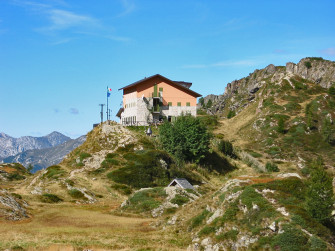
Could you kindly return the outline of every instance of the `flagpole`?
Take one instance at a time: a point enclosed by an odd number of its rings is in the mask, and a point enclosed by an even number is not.
[[[107,94],[106,92],[107,100],[107,112],[106,110],[108,124],[109,124],[108,113],[108,94],[109,90],[108,89],[108,85],[107,88]]]

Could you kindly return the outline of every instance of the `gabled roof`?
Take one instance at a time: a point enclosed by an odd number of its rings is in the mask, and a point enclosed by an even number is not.
[[[126,86],[119,89],[117,90],[122,90],[130,88],[142,83],[148,80],[156,77],[160,77],[166,81],[166,82],[172,84],[170,85],[176,86],[181,89],[187,92],[196,97],[201,97],[202,95],[191,90],[188,88],[193,84],[189,82],[177,81],[173,81],[159,74],[154,74],[156,75],[151,76],[135,82],[131,84]]]
[[[194,188],[186,179],[182,178],[176,178],[167,186],[169,187],[177,184],[181,187],[185,189],[193,189],[194,191]]]

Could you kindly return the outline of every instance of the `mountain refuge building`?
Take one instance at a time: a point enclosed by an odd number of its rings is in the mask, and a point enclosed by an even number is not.
[[[128,126],[126,125],[144,126],[159,122],[165,119],[173,122],[175,118],[183,114],[190,114],[195,117],[197,112],[196,110],[197,98],[203,96],[200,94],[195,92],[190,89],[192,83],[180,81],[173,81],[159,74],[156,74],[121,88],[118,90],[123,90],[123,103],[116,116],[120,118],[120,124]]]

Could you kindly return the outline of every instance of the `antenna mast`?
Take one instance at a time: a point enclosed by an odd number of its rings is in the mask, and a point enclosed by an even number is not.
[[[100,107],[101,105],[101,113],[100,111],[101,117],[101,125],[103,122],[103,106],[105,106],[105,104],[99,104]]]

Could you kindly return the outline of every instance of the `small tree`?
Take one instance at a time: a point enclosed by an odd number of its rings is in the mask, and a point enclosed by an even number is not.
[[[275,163],[267,162],[265,167],[268,172],[279,172],[279,168],[278,167]]]
[[[284,132],[285,134],[285,129],[284,120],[281,116],[280,119],[278,121],[278,125],[277,130],[278,132],[283,134]]]
[[[205,126],[196,118],[189,115],[178,117],[174,123],[165,123],[159,128],[160,141],[165,149],[170,153],[174,155],[178,160],[189,161],[193,161],[198,162],[202,160],[209,151],[209,143],[210,137]]]
[[[32,172],[34,168],[35,167],[31,164],[29,164],[27,168],[27,170],[29,173],[33,173]]]
[[[313,66],[312,65],[310,61],[306,61],[304,64],[308,70],[309,69]]]
[[[229,119],[235,116],[236,115],[235,111],[231,110],[230,110],[227,116],[228,120]]]
[[[329,175],[324,169],[323,164],[320,158],[313,161],[311,165],[311,173],[309,178],[307,182],[308,187],[306,193],[306,209],[313,218],[324,224],[330,219],[332,210],[332,206],[334,202],[333,197],[332,179]]]
[[[335,144],[335,129],[331,122],[329,118],[326,117],[323,121],[321,133],[324,140],[326,142],[332,145]]]
[[[219,151],[228,156],[229,156],[233,157],[234,155],[233,150],[233,146],[229,141],[221,140],[220,140],[218,144],[218,147]]]
[[[328,94],[335,97],[335,86],[334,85],[332,86],[328,89]]]
[[[199,100],[199,104],[203,107],[204,107],[204,98],[202,96]]]
[[[206,105],[207,108],[211,108],[213,104],[212,100],[210,99],[209,99]]]

